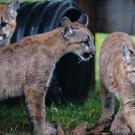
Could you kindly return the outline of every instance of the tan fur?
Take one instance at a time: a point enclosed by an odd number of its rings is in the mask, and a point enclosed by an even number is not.
[[[8,9],[8,5],[4,4],[0,4],[0,23],[1,25],[1,21],[5,23],[6,23],[8,24],[4,27],[0,27],[0,36],[4,36],[3,35],[5,36],[3,40],[0,41],[0,47],[6,46],[9,45],[11,38],[16,28],[16,19],[14,19],[12,18],[10,13]]]
[[[63,55],[70,52],[74,53],[79,56],[82,60],[89,59],[82,56],[86,52],[91,52],[95,51],[93,44],[93,40],[92,35],[86,26],[78,23],[72,24],[73,32],[68,39],[63,35],[63,27],[54,30],[50,32],[29,37],[24,38],[24,39],[17,43],[13,44],[10,46],[0,48],[0,100],[7,99],[5,98],[24,95],[28,110],[34,130],[34,134],[39,135],[55,135],[55,130],[47,125],[45,122],[44,102],[51,75],[55,65]]]
[[[135,61],[135,51],[133,42],[129,36],[127,34],[119,32],[115,32],[111,34],[105,39],[105,40],[102,46],[100,56],[100,76],[101,88],[102,106],[103,104],[102,110],[102,114],[101,121],[102,121],[107,118],[111,118],[114,112],[113,104],[113,100],[112,92],[120,101],[120,108],[112,124],[111,131],[115,134],[123,134],[127,135],[131,133],[130,132],[129,126],[134,133],[135,131],[135,85],[134,81]],[[129,49],[133,51],[133,56],[129,56],[131,57],[131,61],[127,64],[124,59],[125,58],[123,55],[122,48],[124,44],[128,46]]]

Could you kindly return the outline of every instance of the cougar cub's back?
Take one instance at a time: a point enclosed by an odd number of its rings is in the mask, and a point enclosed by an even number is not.
[[[102,46],[100,56],[100,78],[104,83],[105,87],[110,87],[111,83],[111,80],[110,80],[113,75],[114,77],[114,71],[116,67],[118,69],[120,67],[118,67],[123,60],[122,47],[124,44],[129,45],[127,46],[133,50],[133,43],[129,36],[125,33],[119,32],[115,32],[111,34],[107,37]],[[111,88],[109,89],[116,93],[118,91],[113,91],[114,90]]]
[[[0,4],[0,47],[5,46],[9,44],[12,36],[14,32],[16,27],[16,23],[17,9],[19,8],[19,4],[18,0],[14,0],[9,4]]]

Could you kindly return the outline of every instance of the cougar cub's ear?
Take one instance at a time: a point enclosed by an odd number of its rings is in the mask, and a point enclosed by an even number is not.
[[[19,0],[12,0],[12,2],[8,4],[8,10],[11,15],[12,20],[13,19],[16,19],[17,13],[17,11],[19,8],[20,7]]]
[[[123,61],[124,59],[125,64],[129,64],[131,62],[131,58],[133,55],[133,51],[129,49],[127,45],[125,43],[122,47]]]
[[[62,29],[61,30],[63,37],[67,39],[72,33],[73,35],[73,31],[72,24],[69,18],[65,17],[63,19],[62,17],[61,23],[61,27]]]
[[[78,20],[78,22],[86,26],[89,24],[89,18],[87,14],[82,14]]]

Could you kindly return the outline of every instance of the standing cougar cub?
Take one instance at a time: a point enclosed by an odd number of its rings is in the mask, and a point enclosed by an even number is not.
[[[45,106],[44,102],[47,90],[52,74],[54,68],[56,63],[64,55],[71,52],[79,56],[83,60],[89,60],[91,56],[95,53],[95,48],[93,42],[93,38],[91,32],[87,29],[88,21],[88,16],[84,14],[80,16],[77,22],[73,23],[65,16],[61,21],[61,27],[54,30],[50,32],[33,36],[27,37],[19,42],[6,47],[0,48],[0,100],[7,99],[5,98],[24,95],[31,121],[33,125],[34,135],[55,135],[57,130],[48,125],[45,121]]]
[[[15,30],[16,26],[16,22],[17,10],[19,7],[19,1],[17,0],[13,0],[11,3],[6,5],[7,4],[0,4],[0,47],[1,47],[9,45],[11,38]]]
[[[100,60],[100,79],[101,85],[102,107],[102,116],[100,120],[100,122],[102,122],[106,120],[111,118],[114,112],[113,104],[112,99],[113,99],[112,92],[120,101],[120,107],[118,112],[113,121],[111,126],[111,130],[113,134],[126,135],[130,134],[131,130],[135,133],[135,48],[133,42],[130,37],[126,34],[124,33],[116,32],[109,35],[104,42],[102,48],[101,47]]]

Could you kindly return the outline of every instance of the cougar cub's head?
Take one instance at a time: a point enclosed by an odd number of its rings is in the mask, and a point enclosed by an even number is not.
[[[92,56],[93,55],[95,54],[95,48],[93,40],[93,37],[91,33],[87,27],[89,22],[88,16],[86,14],[82,14],[78,20],[77,22],[71,23],[72,22],[68,19],[70,18],[64,17],[61,21],[61,32],[64,39],[65,40],[67,41],[67,45],[66,52],[71,52],[77,55],[83,60],[89,60]]]
[[[17,9],[19,8],[19,4],[18,0],[13,0],[12,2],[6,5],[7,4],[0,4],[0,47],[3,46],[7,45],[9,43],[12,36],[14,32],[16,27],[16,23]]]
[[[135,51],[133,48],[132,50],[130,49],[129,48],[125,43],[122,48],[122,56],[123,54],[122,58],[123,56],[124,68],[125,72],[124,73],[127,78],[128,78],[128,82],[129,80],[133,85],[134,87],[135,85]]]

